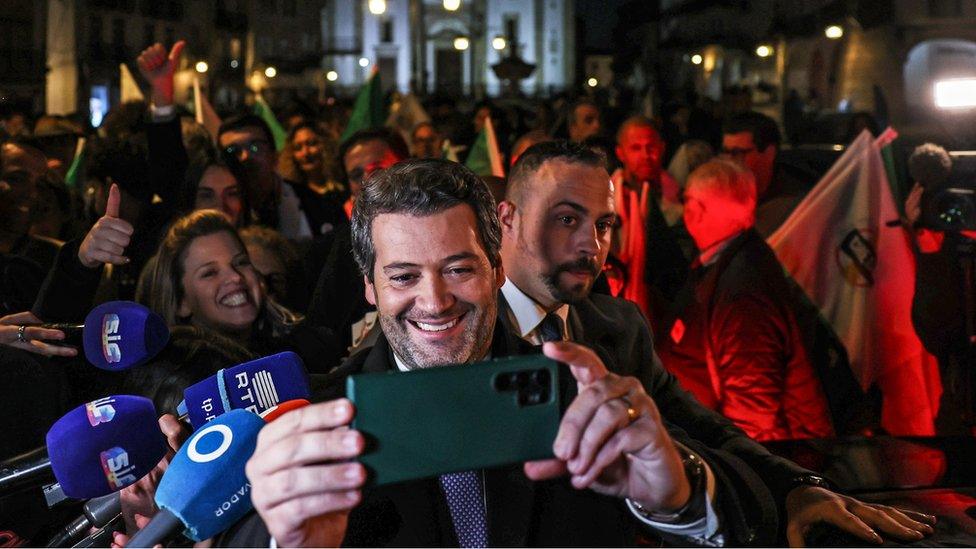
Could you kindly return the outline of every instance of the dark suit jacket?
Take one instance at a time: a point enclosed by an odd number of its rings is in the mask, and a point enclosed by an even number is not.
[[[722,455],[728,455],[747,464],[750,471],[739,480],[745,487],[756,478],[750,473],[757,472],[773,496],[782,536],[786,516],[784,506],[786,495],[795,485],[793,479],[811,472],[790,461],[773,455],[723,416],[702,406],[691,394],[680,387],[675,377],[664,369],[653,348],[652,336],[638,307],[629,301],[600,294],[591,294],[588,298],[571,306],[568,321],[573,340],[595,350],[610,371],[622,376],[634,376],[641,380],[646,392],[653,398],[666,424]],[[742,534],[737,542],[746,544],[775,543],[767,535],[766,521],[775,520],[767,510],[756,506],[751,507],[744,501],[730,503],[724,512],[725,527]],[[512,330],[508,307],[499,306],[501,320]],[[716,475],[727,474],[720,471]]]
[[[688,310],[679,314],[685,328],[683,338],[668,340],[670,347],[680,351],[663,355],[668,368],[677,374],[705,402],[714,401],[716,409],[758,440],[773,440],[828,437],[833,434],[827,401],[809,354],[807,345],[796,314],[800,306],[774,253],[755,230],[747,230],[729,242],[714,264],[706,268],[687,291],[691,291]],[[713,365],[709,366],[686,350],[693,345],[703,345],[711,350]]]
[[[484,470],[490,546],[630,546],[637,543],[639,534],[655,535],[630,514],[622,500],[572,488],[566,478],[531,483],[523,474],[521,464]],[[362,504],[351,513],[343,546],[458,546],[446,502],[435,478],[398,484],[365,491]],[[776,531],[775,507],[769,492],[754,473],[739,459],[723,451],[713,451],[675,431],[674,436],[704,458],[715,474],[718,484],[716,508],[722,522],[732,527],[724,529],[726,543],[734,544],[772,542]],[[328,400],[344,396],[345,377],[356,373],[390,371],[396,367],[388,342],[381,334],[375,346],[354,356],[338,369],[323,377],[316,393],[319,399]],[[256,514],[251,514],[218,539],[221,546],[268,546],[269,536],[263,523]],[[537,351],[498,323],[496,327],[491,353],[494,358]],[[569,401],[576,395],[576,384],[567,379],[561,385],[562,397]],[[748,517],[756,522],[747,523],[732,517],[744,514],[746,508],[757,511]],[[674,539],[676,543],[687,544],[684,540]]]

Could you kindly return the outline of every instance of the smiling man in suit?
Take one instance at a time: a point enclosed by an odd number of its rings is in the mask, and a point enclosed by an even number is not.
[[[354,253],[365,278],[367,298],[377,306],[382,332],[373,348],[359,353],[333,372],[317,398],[324,401],[287,414],[263,429],[247,469],[257,514],[237,525],[218,542],[233,546],[301,546],[631,546],[642,536],[656,535],[684,544],[696,541],[737,544],[771,542],[776,532],[775,506],[770,493],[749,466],[726,452],[707,448],[684,434],[666,427],[655,405],[637,379],[607,371],[603,361],[587,347],[567,342],[547,342],[544,354],[570,365],[575,381],[564,384],[562,399],[569,403],[554,444],[555,459],[459,473],[374,488],[366,486],[366,470],[353,459],[364,451],[363,435],[347,427],[356,412],[342,393],[346,376],[360,372],[403,371],[503,357],[537,350],[506,330],[498,320],[497,297],[504,278],[499,251],[500,233],[492,196],[484,182],[462,165],[440,160],[415,160],[402,163],[368,179],[357,202],[352,224]]]
[[[776,500],[778,519],[791,545],[801,544],[803,535],[814,522],[826,521],[869,542],[882,541],[876,530],[901,539],[916,540],[931,532],[934,518],[880,506],[868,505],[825,489],[827,481],[787,460],[772,455],[724,417],[703,407],[665,370],[653,349],[652,338],[640,309],[629,301],[589,292],[608,256],[615,217],[614,188],[601,155],[565,140],[536,144],[522,154],[509,175],[506,199],[497,207],[502,230],[501,254],[506,276],[499,311],[500,320],[513,332],[532,344],[555,340],[575,341],[594,350],[610,372],[638,379],[659,410],[665,423],[685,431],[690,437],[742,460],[760,474]],[[746,506],[721,512],[726,530],[749,532],[744,539],[724,541],[751,544],[762,542],[763,529],[750,526],[762,523],[763,509]],[[685,531],[692,538],[712,540],[715,532],[705,528]]]

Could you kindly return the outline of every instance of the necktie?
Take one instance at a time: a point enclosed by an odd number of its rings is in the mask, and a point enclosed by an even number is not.
[[[557,341],[563,340],[562,319],[555,313],[549,313],[544,318],[537,328],[539,336],[542,342]]]
[[[455,531],[460,547],[465,548],[483,548],[488,546],[486,516],[484,501],[483,490],[476,471],[458,472],[439,476],[439,483],[447,501]]]

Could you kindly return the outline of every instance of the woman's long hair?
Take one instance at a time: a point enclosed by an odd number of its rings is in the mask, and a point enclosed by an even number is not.
[[[338,151],[335,143],[315,124],[307,121],[298,124],[289,131],[285,145],[280,156],[279,165],[279,170],[283,178],[306,185],[310,182],[294,157],[296,150],[294,144],[297,133],[301,130],[309,130],[317,136],[322,144],[322,171],[321,178],[327,194],[332,193],[343,194],[346,187],[339,182],[339,170],[336,165]]]
[[[154,257],[149,261],[144,269],[136,291],[136,300],[160,315],[171,326],[190,324],[189,318],[180,317],[178,312],[184,293],[182,281],[184,273],[183,264],[189,247],[196,238],[223,232],[229,233],[246,253],[246,248],[237,231],[222,212],[214,210],[198,210],[176,220],[167,232]],[[255,327],[273,337],[284,335],[301,320],[301,316],[276,303],[266,295]]]

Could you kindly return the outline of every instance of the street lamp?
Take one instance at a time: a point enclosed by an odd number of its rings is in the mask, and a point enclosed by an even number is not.
[[[461,36],[463,37],[458,37],[454,39],[453,45],[456,50],[463,51],[469,48],[469,42],[468,38]]]
[[[694,54],[691,58],[691,62],[695,65],[701,65],[703,61],[703,57],[699,54]]]
[[[277,75],[277,71],[275,67],[273,66],[269,66],[265,69],[264,73],[267,78],[273,78]]]
[[[202,74],[207,72],[209,67],[208,68],[208,64],[204,61],[200,61],[195,64],[195,69],[197,72]]]
[[[837,25],[830,25],[825,30],[825,36],[830,39],[838,39],[843,37],[844,32],[842,27]]]
[[[365,57],[361,57],[358,62],[360,67],[365,68],[369,65],[369,61],[370,60]]]
[[[767,45],[761,45],[756,48],[756,55],[761,58],[766,58],[772,55],[774,50],[771,46]]]
[[[597,78],[594,77],[590,77],[587,81],[587,85],[592,88],[593,88],[597,87],[599,83]]]
[[[368,0],[368,8],[370,12],[374,15],[382,15],[386,10],[386,0]]]
[[[460,8],[461,0],[443,0],[443,6],[445,10],[450,11],[456,11]]]
[[[335,82],[338,78],[338,74],[335,70],[331,70],[326,73],[326,79],[331,82]]]
[[[503,50],[507,47],[507,42],[505,38],[501,36],[496,36],[492,41],[492,47],[496,50]]]

